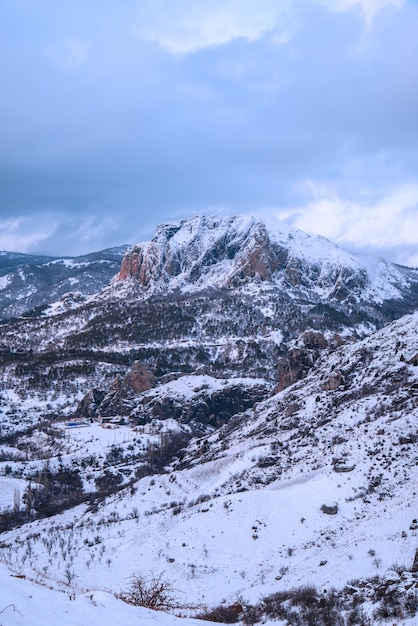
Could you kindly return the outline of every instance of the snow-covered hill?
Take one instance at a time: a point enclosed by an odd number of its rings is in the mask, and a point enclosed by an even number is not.
[[[103,626],[131,626],[135,624],[139,626],[201,626],[201,621],[190,619],[179,619],[172,615],[153,611],[140,607],[133,607],[115,598],[112,593],[102,592],[89,592],[82,594],[75,594],[70,591],[55,591],[46,586],[11,575],[7,568],[0,564],[0,615],[1,623],[10,626],[47,626],[57,624],[61,626],[82,626],[99,623]]]
[[[46,257],[0,251],[0,318],[7,319],[31,313],[35,314],[65,294],[67,294],[60,307],[64,309],[82,303],[85,296],[94,294],[106,286],[112,277],[117,273],[127,246],[122,246],[83,256],[71,258],[64,258]]]
[[[164,573],[184,604],[215,606],[223,601],[227,607],[238,601],[252,603],[274,592],[312,584],[322,589],[350,584],[354,590],[370,589],[364,601],[370,615],[380,606],[372,583],[363,582],[391,571],[391,585],[418,586],[413,574],[398,574],[412,566],[417,545],[417,466],[416,444],[418,440],[418,313],[395,322],[361,342],[353,342],[324,354],[304,380],[235,417],[218,431],[191,442],[180,458],[167,467],[166,473],[145,477],[105,501],[83,507],[2,534],[1,556],[13,572],[29,576],[61,589],[71,588],[77,594],[92,590],[121,591],[132,573]],[[92,472],[86,463],[94,437],[92,426],[71,434],[74,452],[68,458],[73,466]],[[123,470],[130,462],[123,456],[114,458],[113,471]],[[130,446],[126,431],[115,439],[120,446]],[[130,443],[145,441],[151,435],[137,433]],[[76,450],[80,436],[84,443]],[[329,384],[338,377],[339,385]]]
[[[197,218],[160,227],[151,243],[138,245],[126,254],[119,274],[104,291],[70,309],[55,304],[34,317],[3,324],[0,345],[1,388],[0,393],[0,559],[13,576],[1,569],[6,596],[1,607],[10,624],[54,624],[26,617],[41,601],[68,612],[68,624],[78,624],[84,611],[90,621],[126,623],[137,615],[140,623],[174,623],[174,617],[158,617],[122,603],[113,594],[126,598],[132,577],[162,581],[173,593],[172,614],[181,612],[189,620],[198,614],[223,622],[329,625],[413,624],[418,610],[418,453],[418,325],[416,272],[379,261],[364,263],[322,239],[269,226],[256,218]]]
[[[278,378],[277,365],[295,339],[308,328],[316,329],[329,339],[332,334],[361,337],[416,308],[418,300],[418,276],[415,271],[376,260],[365,263],[325,240],[245,216],[234,218],[198,218],[162,225],[151,242],[137,246],[124,257],[119,274],[103,291],[86,299],[66,295],[29,318],[2,325],[0,348],[4,396],[22,421],[26,412],[32,421],[36,413],[74,410],[79,400],[93,387],[106,394],[113,380],[124,377],[135,360],[143,362],[159,380],[170,373],[190,374],[202,368],[207,374],[222,377],[262,377],[274,384]]]

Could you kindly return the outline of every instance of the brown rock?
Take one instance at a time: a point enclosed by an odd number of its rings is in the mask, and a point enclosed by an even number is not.
[[[281,391],[299,380],[303,379],[319,357],[322,351],[328,347],[328,342],[326,338],[322,333],[312,330],[307,330],[299,337],[298,342],[299,346],[290,349],[286,357],[283,357],[278,364],[278,381],[277,392]]]
[[[116,378],[110,385],[107,392],[95,389],[86,394],[75,412],[74,417],[91,417],[121,415],[129,415],[130,411],[129,399],[135,395],[143,392],[151,388],[155,385],[155,377],[141,362],[135,361],[131,368],[127,373],[123,379]]]
[[[118,277],[119,280],[125,280],[130,277],[139,277],[140,269],[142,265],[143,259],[143,253],[142,249],[138,247],[135,247],[130,250],[126,254],[123,259]]]
[[[291,258],[286,268],[285,274],[285,278],[288,283],[294,286],[300,285],[302,276],[302,272],[299,260],[295,258]]]
[[[335,372],[328,379],[328,380],[323,383],[321,387],[323,391],[332,391],[336,389],[343,384],[344,380],[342,374]]]
[[[135,361],[130,370],[126,375],[122,384],[122,386],[126,386],[131,388],[136,394],[147,390],[151,388],[155,385],[155,378],[153,374],[148,370],[145,367],[141,362]]]
[[[305,377],[307,373],[313,364],[311,356],[308,351],[304,350],[301,348],[294,348],[289,351],[287,356],[281,359],[278,365],[278,382],[277,391],[280,392],[297,381]]]

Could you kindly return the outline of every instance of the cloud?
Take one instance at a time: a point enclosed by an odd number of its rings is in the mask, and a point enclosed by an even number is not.
[[[399,263],[411,266],[418,266],[418,253],[416,247],[418,228],[418,183],[412,183],[401,187],[376,200],[366,198],[355,201],[344,199],[331,187],[308,181],[307,185],[313,197],[311,201],[300,207],[276,211],[276,215],[293,226],[307,232],[323,235],[345,248],[375,254],[380,254]]]
[[[86,212],[86,216],[73,216],[70,214],[62,214],[60,220],[54,222],[54,227],[36,248],[39,251],[47,247],[52,240],[55,246],[61,244],[63,247],[72,249],[71,255],[79,255],[83,253],[114,246],[113,245],[129,242],[129,240],[123,241],[118,241],[118,235],[120,235],[120,225],[116,216],[103,215],[99,207],[90,207]]]
[[[275,0],[215,0],[197,3],[191,0],[145,0],[138,11],[134,31],[137,36],[156,43],[173,54],[189,54],[205,48],[227,44],[238,38],[244,38],[251,42],[263,37],[266,33],[276,31],[272,40],[279,45],[290,42],[296,23],[294,15],[306,9],[306,4],[296,0],[283,0],[279,3]],[[311,4],[325,7],[331,11],[345,12],[354,10],[364,17],[366,23],[370,24],[381,9],[390,6],[401,7],[404,0],[312,0]]]
[[[45,224],[40,224],[37,218],[19,218],[17,219],[0,219],[0,250],[17,251],[24,253],[29,253],[36,249],[40,244],[53,234],[54,229]]]
[[[400,9],[404,3],[404,0],[336,0],[335,4],[336,10],[343,11],[357,10],[360,9],[364,16],[367,23],[370,24],[378,13],[379,11],[388,6],[393,6]],[[328,7],[332,8],[331,4],[328,3]]]
[[[89,207],[85,216],[73,215],[69,212],[60,212],[40,211],[37,215],[12,219],[0,219],[0,250],[17,251],[25,253],[42,254],[57,256],[65,255],[75,256],[118,245],[137,242],[150,237],[153,229],[145,224],[141,227],[132,221],[120,222],[116,216],[103,215],[103,210],[99,207]]]
[[[33,244],[39,251],[71,254],[117,243],[134,242],[159,221],[208,212],[253,212],[262,207],[284,207],[296,218],[306,204],[315,212],[318,223],[334,224],[337,237],[343,217],[341,206],[354,211],[359,206],[370,213],[369,229],[375,229],[374,206],[394,196],[401,207],[401,191],[414,184],[418,167],[418,44],[418,4],[409,2],[311,0],[210,0],[146,0],[118,3],[76,0],[52,4],[46,0],[27,0],[23,5],[9,1],[0,4],[0,37],[4,54],[0,56],[0,120],[0,215],[3,220],[34,217],[33,228],[42,238]],[[403,230],[400,226],[382,245],[393,247]],[[390,210],[379,215],[392,227]],[[405,196],[404,201],[414,214],[415,205]],[[312,180],[323,195],[304,183]],[[10,248],[19,242],[10,232]]]
[[[70,39],[53,48],[46,49],[45,54],[56,67],[66,70],[73,70],[81,68],[87,61],[90,53],[90,44],[86,41],[78,39]]]
[[[210,2],[201,2],[197,3],[192,0],[154,0],[150,2],[145,2],[138,12],[135,31],[138,36],[157,43],[171,52],[176,53],[190,53],[208,47],[227,44],[238,38],[244,38],[250,41],[254,41],[264,35],[266,31],[274,29],[283,9],[275,0],[214,0]]]

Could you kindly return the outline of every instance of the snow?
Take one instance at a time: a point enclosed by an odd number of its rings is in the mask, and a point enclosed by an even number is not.
[[[269,333],[264,339],[269,340],[278,345],[281,345],[284,339],[282,331],[278,330]]]
[[[307,234],[276,220],[245,214],[232,217],[195,217],[181,221],[164,223],[158,226],[152,240],[134,247],[142,250],[146,272],[150,279],[149,292],[182,289],[183,293],[192,293],[199,289],[206,289],[229,285],[233,277],[240,272],[240,264],[245,265],[262,237],[268,236],[270,246],[274,244],[287,251],[289,262],[304,266],[304,271],[315,268],[315,273],[319,268],[319,276],[312,287],[320,297],[327,298],[334,287],[332,280],[338,280],[339,273],[368,279],[357,296],[362,300],[380,303],[388,299],[403,297],[400,290],[408,285],[406,277],[396,266],[381,260],[351,254],[321,236]],[[226,241],[231,248],[240,249],[234,258],[217,257],[217,251],[223,249]],[[165,273],[166,258],[179,267],[177,271]],[[279,287],[283,279],[279,273],[271,280]],[[192,269],[199,267],[198,277],[191,279]],[[203,259],[214,256],[218,258],[208,263]],[[121,287],[116,280],[113,284],[113,290]]]
[[[167,614],[129,605],[115,598],[113,594],[101,591],[90,591],[85,593],[75,594],[70,590],[60,592],[24,579],[13,577],[4,565],[0,564],[0,618],[3,624],[10,626],[53,626],[57,624],[61,626],[84,626],[88,624],[99,624],[103,626],[131,626],[135,624],[139,626],[201,626],[202,622],[198,620],[188,619],[180,619]]]
[[[416,443],[401,442],[418,431],[417,385],[418,369],[412,362],[418,353],[418,312],[389,325],[365,339],[325,353],[303,380],[245,411],[222,428],[192,442],[161,474],[143,477],[113,495],[4,532],[0,544],[0,621],[12,626],[60,624],[71,626],[100,622],[103,626],[131,624],[202,624],[188,617],[178,623],[176,617],[129,606],[114,596],[125,589],[132,574],[161,574],[173,585],[179,603],[196,606],[234,603],[239,599],[254,603],[267,594],[311,583],[320,588],[342,587],[353,578],[392,575],[395,564],[410,567],[416,550],[417,530],[411,522],[418,514]],[[58,424],[64,437],[46,447],[47,437],[39,431],[25,437],[29,457],[34,446],[45,454],[8,462],[17,476],[0,476],[0,498],[2,509],[14,507],[16,494],[23,492],[31,472],[48,464],[80,470],[85,487],[93,487],[95,479],[106,468],[124,473],[125,486],[140,466],[139,455],[113,464],[106,458],[114,446],[142,452],[157,436],[124,426],[108,430],[96,423],[81,427]],[[383,262],[362,263],[321,239],[281,228],[270,235],[309,263],[321,258],[326,272],[331,267],[329,259],[357,270],[366,266],[371,280],[368,293],[379,299],[397,293],[387,286],[398,271]],[[217,379],[206,374],[180,376],[142,394],[145,402],[162,395],[189,403],[201,392],[215,393],[229,385],[266,385],[264,379],[244,378]],[[17,392],[6,388],[2,393],[2,428],[8,419],[19,422],[19,411],[36,409],[37,395],[22,399]],[[193,244],[203,221],[198,217],[179,228],[168,241],[172,252]],[[249,216],[222,220],[224,232],[233,224],[238,238],[259,223]],[[200,254],[219,234],[219,223],[206,219]],[[57,325],[53,338],[42,328],[44,347],[65,337],[76,328]],[[227,336],[212,344],[232,355],[239,337]],[[283,342],[281,329],[269,330],[262,338],[255,332],[258,341]],[[228,272],[229,260],[212,268],[203,280],[210,282],[217,272]],[[336,389],[327,391],[325,382],[337,372],[344,382]],[[261,301],[260,314],[274,320],[274,306]],[[155,424],[173,431],[180,425],[171,418]],[[58,394],[51,404],[51,411],[64,405],[65,397]],[[199,345],[200,340],[186,338],[177,345]],[[108,350],[128,350],[130,346],[122,341]],[[334,516],[323,510],[323,505],[338,507]],[[88,323],[87,317],[78,319],[79,331]],[[398,624],[416,624],[416,620],[398,620]],[[75,387],[83,378],[73,378]],[[35,411],[26,419],[35,421]],[[12,454],[11,445],[2,452]]]
[[[84,454],[97,454],[105,452],[113,446],[134,441],[137,436],[134,430],[127,426],[119,426],[116,428],[105,428],[96,422],[85,427],[68,427],[66,423],[59,426],[65,430],[65,436],[66,444],[69,449],[83,451]]]
[[[11,284],[12,280],[12,276],[11,274],[7,274],[4,276],[0,276],[0,290],[2,290],[9,286]]]
[[[70,269],[86,267],[91,264],[90,263],[89,261],[80,261],[73,259],[53,259],[55,260],[49,262],[45,264],[46,266],[51,265],[61,265],[67,268],[72,268]]]
[[[15,503],[15,498],[17,498],[17,502],[21,505],[21,495],[26,487],[28,483],[24,480],[18,479],[16,478],[2,477],[0,481],[0,509],[12,509]]]
[[[266,381],[260,378],[254,378],[234,377],[227,379],[220,379],[207,375],[186,375],[155,388],[145,394],[150,397],[160,395],[163,389],[165,394],[171,396],[180,398],[185,401],[193,399],[197,392],[205,390],[209,390],[213,392],[221,390],[228,386],[234,385],[242,387],[249,386],[254,386],[258,384],[265,385]]]

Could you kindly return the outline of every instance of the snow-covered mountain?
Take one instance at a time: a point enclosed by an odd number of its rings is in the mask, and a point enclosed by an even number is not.
[[[0,392],[0,559],[16,577],[5,586],[15,596],[10,624],[52,623],[18,620],[17,612],[28,615],[27,593],[37,593],[22,576],[44,586],[38,597],[50,594],[54,605],[72,611],[57,590],[72,599],[75,625],[84,608],[93,621],[104,606],[115,616],[122,599],[133,600],[132,581],[147,586],[161,584],[169,595],[172,614],[197,615],[223,623],[325,625],[415,624],[418,607],[417,494],[418,392],[418,273],[381,261],[365,261],[343,251],[326,240],[245,216],[234,218],[195,218],[159,226],[152,241],[127,250],[117,276],[98,294],[67,309],[60,300],[32,317],[2,324],[0,344],[1,387]],[[122,605],[119,623],[128,623],[134,609]],[[139,623],[155,623],[151,614],[138,612]]]
[[[6,252],[0,252],[0,318],[7,319],[23,315],[40,313],[41,309],[66,294],[66,297],[62,305],[67,308],[84,300],[83,296],[95,294],[109,283],[110,279],[118,272],[121,260],[128,246],[122,246],[78,257],[68,258],[62,258],[39,256]]]
[[[134,279],[147,290],[172,291],[176,290],[197,291],[207,288],[232,287],[262,281],[275,284],[294,294],[305,295],[311,300],[316,294],[319,299],[333,299],[347,302],[366,301],[380,302],[405,297],[412,284],[417,284],[417,273],[407,269],[395,266],[382,260],[361,258],[347,253],[323,237],[309,235],[285,225],[249,215],[234,217],[196,217],[178,222],[171,222],[160,225],[151,241],[134,246],[125,256],[118,276],[119,280]]]
[[[260,376],[274,383],[278,380],[277,364],[287,353],[290,343],[308,328],[318,330],[330,339],[331,334],[362,336],[415,309],[418,298],[418,272],[381,261],[363,262],[322,238],[312,237],[297,231],[269,226],[259,219],[247,216],[232,218],[196,218],[160,226],[151,242],[134,247],[124,256],[119,273],[103,291],[85,301],[76,302],[74,297],[64,295],[58,303],[52,303],[38,315],[2,326],[0,354],[6,380],[10,379],[10,388],[38,392],[45,388],[55,397],[65,397],[67,405],[94,386],[106,392],[112,380],[126,374],[133,361],[142,361],[158,378],[172,372],[189,374],[201,368],[218,376]]]

